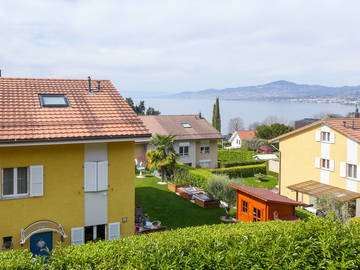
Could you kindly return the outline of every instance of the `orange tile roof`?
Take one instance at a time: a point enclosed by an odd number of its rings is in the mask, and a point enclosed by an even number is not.
[[[355,141],[360,142],[360,118],[328,118],[326,119],[322,119],[320,120],[305,126],[282,135],[277,137],[270,140],[270,142],[274,142],[302,131],[317,125],[321,125],[322,124],[327,125],[337,131],[345,135],[350,137],[355,140]]]
[[[10,142],[53,141],[91,139],[105,139],[127,137],[147,137],[151,134],[109,80],[101,80],[101,91],[94,93],[88,93],[88,80],[60,79],[33,79],[11,78],[0,78],[0,142]],[[41,107],[39,94],[65,94],[71,106],[66,108],[55,108]],[[92,90],[96,89],[97,81],[92,80]]]
[[[236,131],[238,135],[241,139],[246,140],[255,138],[255,134],[256,132],[252,130],[238,130],[240,131]]]

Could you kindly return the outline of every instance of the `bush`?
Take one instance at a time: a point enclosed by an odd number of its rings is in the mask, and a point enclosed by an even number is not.
[[[241,166],[226,168],[215,169],[209,170],[213,173],[218,174],[228,175],[231,178],[240,178],[253,177],[256,173],[266,174],[266,164],[260,164],[256,165]]]
[[[306,222],[294,222],[278,221],[251,223],[225,224],[195,227],[131,237],[119,240],[106,241],[77,246],[56,249],[47,265],[40,262],[33,263],[30,257],[26,251],[13,251],[0,254],[0,269],[46,269],[50,270],[67,269],[207,269],[359,269],[360,224],[355,223],[348,226],[330,219],[316,217]],[[14,260],[15,256],[19,256],[18,260]]]
[[[218,160],[221,161],[235,161],[233,162],[246,161],[253,160],[254,151],[234,150],[218,150]]]
[[[189,166],[184,164],[178,163],[175,170],[174,177],[175,180],[174,183],[179,184],[186,184],[204,189],[206,188],[208,180],[214,175],[208,170],[206,169],[200,169],[192,167]]]
[[[252,165],[261,164],[265,163],[267,161],[261,160],[252,160],[250,161],[238,161],[240,162],[232,161],[226,161],[220,162],[220,167],[222,168],[226,168],[240,166]]]

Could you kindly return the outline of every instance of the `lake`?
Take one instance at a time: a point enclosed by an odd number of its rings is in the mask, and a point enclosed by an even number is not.
[[[220,100],[220,106],[222,125],[222,132],[227,134],[228,128],[228,123],[231,118],[238,117],[243,118],[245,129],[250,124],[256,121],[262,121],[269,116],[275,116],[285,122],[290,122],[304,118],[312,117],[317,114],[324,113],[332,113],[345,115],[349,112],[354,111],[354,106],[350,105],[345,105],[333,103],[306,103],[284,102],[252,101]],[[214,100],[204,99],[174,99],[152,98],[143,98],[146,107],[151,106],[158,110],[163,114],[198,114],[200,111],[204,117],[211,123],[212,112]],[[138,103],[140,99],[136,98],[134,102]]]

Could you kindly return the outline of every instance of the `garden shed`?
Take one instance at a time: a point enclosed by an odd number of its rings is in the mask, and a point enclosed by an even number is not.
[[[293,200],[281,195],[275,193],[269,190],[262,188],[257,188],[239,185],[231,184],[230,186],[237,190],[237,206],[236,219],[240,221],[247,222],[251,222],[275,220],[295,220],[299,219],[295,216],[295,206],[305,206],[305,204]]]

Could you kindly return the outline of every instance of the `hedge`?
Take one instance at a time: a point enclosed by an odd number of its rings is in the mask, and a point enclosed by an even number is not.
[[[42,262],[32,260],[26,251],[0,253],[0,269],[46,269],[50,270],[81,269],[212,269],[359,269],[360,265],[359,249],[360,245],[360,223],[353,223],[348,226],[328,218],[321,218],[315,217],[306,222],[301,221],[297,222],[276,221],[251,223],[225,224],[195,227],[131,237],[125,239],[106,241],[77,246],[55,249],[52,258],[46,265]]]
[[[232,161],[224,161],[220,162],[220,167],[222,168],[226,168],[238,166],[252,165],[261,164],[265,163],[267,161],[261,160],[251,160],[249,161],[240,161],[236,162]]]
[[[266,174],[266,164],[260,164],[256,165],[241,166],[226,168],[215,169],[209,170],[213,173],[218,174],[222,174],[227,175],[231,178],[239,178],[251,177],[258,173]]]
[[[183,179],[178,179],[177,183],[180,184],[187,184],[193,186],[194,186],[205,189],[207,185],[207,182],[213,175],[209,170],[205,169],[191,167],[187,165],[179,163],[178,163],[175,170],[175,178],[181,178]]]
[[[253,151],[237,150],[218,150],[218,160],[221,161],[236,161],[234,162],[243,161],[248,161],[253,159],[254,152]]]

